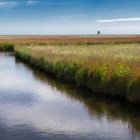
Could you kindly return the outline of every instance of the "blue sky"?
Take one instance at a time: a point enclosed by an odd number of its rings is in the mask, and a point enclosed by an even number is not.
[[[37,35],[38,34],[48,35],[61,34],[96,34],[97,30],[101,30],[103,34],[140,34],[140,0],[0,0],[0,34],[33,34]]]

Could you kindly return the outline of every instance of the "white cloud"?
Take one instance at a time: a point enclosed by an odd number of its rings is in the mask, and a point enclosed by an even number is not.
[[[6,2],[2,1],[4,2],[0,2],[0,9],[7,8],[13,8],[17,6],[17,3],[13,1],[8,1]]]
[[[50,0],[44,2],[48,5],[70,5],[75,3],[75,1],[65,1],[61,2],[63,1],[59,2],[61,1],[58,2],[54,1],[56,2],[52,1],[48,1]]]
[[[95,22],[100,23],[109,23],[122,22],[127,22],[136,21],[140,21],[140,18],[119,18],[117,19],[112,19],[98,20]]]
[[[29,5],[34,5],[38,3],[40,1],[34,0],[28,0],[27,3]]]

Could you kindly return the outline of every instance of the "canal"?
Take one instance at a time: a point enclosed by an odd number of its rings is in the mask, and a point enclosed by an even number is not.
[[[14,54],[5,53],[1,53],[0,56],[0,140],[140,140],[140,112],[138,106],[132,105],[123,101],[119,101],[114,99],[91,95],[90,91],[86,91],[85,89],[78,89],[72,86],[58,81],[51,78],[46,75],[15,59]]]

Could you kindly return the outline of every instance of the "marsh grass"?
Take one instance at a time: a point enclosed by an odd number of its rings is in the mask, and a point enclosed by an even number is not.
[[[33,65],[48,73],[53,75],[59,79],[61,79],[67,82],[74,83],[78,86],[86,87],[93,91],[98,93],[102,93],[113,96],[118,96],[126,99],[133,102],[140,102],[140,76],[139,78],[140,72],[140,44],[134,43],[136,44],[122,44],[116,45],[112,44],[112,45],[108,44],[102,45],[84,46],[76,45],[75,46],[71,45],[59,45],[35,46],[31,45],[18,48],[16,48],[16,55],[23,60],[29,62]]]
[[[88,73],[88,72],[87,68],[81,67],[76,71],[75,76],[75,81],[77,85],[77,86],[86,87],[87,87]]]
[[[14,45],[13,44],[5,43],[0,43],[0,52],[13,51],[14,51]]]

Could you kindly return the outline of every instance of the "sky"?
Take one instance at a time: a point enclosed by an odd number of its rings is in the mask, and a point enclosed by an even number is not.
[[[0,0],[0,34],[3,35],[55,35],[90,34],[96,34],[99,29],[102,34],[140,34],[140,0]]]

